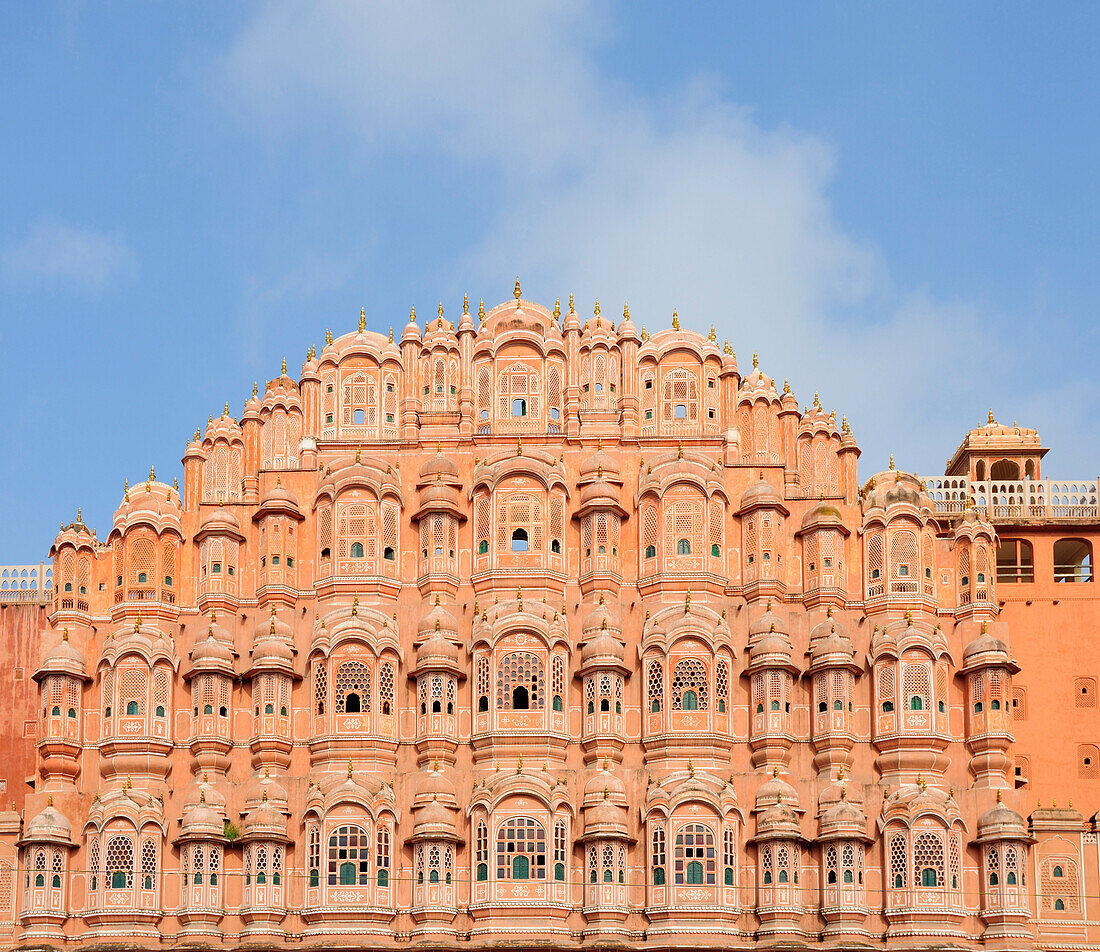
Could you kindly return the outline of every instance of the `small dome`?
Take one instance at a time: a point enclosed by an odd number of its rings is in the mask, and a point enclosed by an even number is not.
[[[71,841],[72,828],[70,822],[65,816],[52,806],[52,796],[51,801],[44,810],[27,822],[24,833],[24,840]]]
[[[827,618],[812,629],[811,635],[811,657],[815,662],[834,655],[842,655],[850,660],[854,655],[855,650],[847,629],[833,618]]]
[[[224,821],[222,816],[207,803],[201,802],[185,809],[181,821],[181,833],[189,836],[202,837],[214,837],[221,838],[224,834]]]
[[[772,633],[788,634],[788,629],[786,623],[782,618],[774,613],[771,608],[771,601],[769,600],[763,615],[749,625],[749,641],[753,640],[757,637]]]
[[[865,814],[856,803],[842,796],[822,812],[820,823],[822,831],[864,829],[866,822]]]
[[[200,525],[200,532],[218,534],[241,535],[241,529],[240,522],[232,512],[225,508],[219,506],[206,514],[202,519]]]
[[[585,808],[584,827],[586,836],[613,833],[623,835],[627,833],[626,814],[624,809],[613,802],[609,796],[605,796],[594,806]]]
[[[36,673],[36,679],[48,673],[71,674],[83,679],[86,673],[83,656],[68,639],[68,632],[66,628],[61,640],[48,650],[44,656],[41,665]]]
[[[750,663],[761,662],[767,659],[779,663],[784,661],[790,662],[792,654],[792,646],[787,636],[782,634],[773,632],[762,637],[751,646],[750,653]]]
[[[413,835],[426,837],[433,836],[441,836],[451,838],[456,837],[454,813],[437,799],[433,799],[425,806],[417,810],[413,828]]]
[[[206,638],[196,645],[191,654],[191,670],[202,669],[206,670],[217,669],[232,671],[234,663],[233,652],[229,646],[216,638],[211,625]]]
[[[272,835],[281,837],[286,835],[286,818],[275,806],[270,799],[265,798],[253,809],[249,811],[242,825],[242,835],[256,837],[264,835]]]
[[[998,799],[994,807],[981,815],[978,821],[978,838],[989,837],[1016,837],[1023,838],[1028,836],[1028,825],[1021,815],[1011,809]]]
[[[593,638],[585,643],[582,649],[581,656],[582,666],[600,660],[623,662],[625,658],[625,647],[608,629],[604,628]]]
[[[766,808],[760,815],[757,822],[757,837],[796,838],[801,837],[801,832],[797,813],[785,801],[777,801]]]
[[[277,477],[276,484],[269,488],[262,498],[260,505],[260,509],[275,507],[299,510],[299,504],[296,495],[281,483],[281,477]]]
[[[741,499],[740,510],[744,511],[751,508],[768,507],[783,507],[783,499],[779,492],[765,477],[761,471],[760,478],[746,489]]]
[[[457,633],[459,629],[459,623],[457,618],[447,607],[442,605],[437,594],[432,608],[423,616],[418,624],[418,632],[422,635],[428,635],[435,631]]]
[[[432,456],[420,467],[419,474],[421,480],[426,481],[435,480],[437,476],[442,477],[444,481],[459,480],[459,470],[451,457],[444,454],[442,444],[438,444],[436,453]]]
[[[971,660],[983,655],[1000,655],[1007,662],[1009,658],[1008,646],[1004,642],[984,630],[979,636],[969,642],[966,646],[963,653],[963,659],[964,667]]]
[[[266,637],[257,641],[252,652],[252,659],[253,665],[268,664],[276,663],[282,665],[293,665],[293,650],[288,643],[277,637]]]
[[[597,477],[603,475],[617,477],[621,474],[617,461],[603,449],[601,440],[596,451],[583,462],[579,469],[579,476],[582,480],[586,477]]]
[[[838,507],[830,502],[822,501],[806,512],[801,524],[801,531],[806,532],[813,529],[830,528],[838,528],[847,532],[847,528],[844,524],[843,517]]]
[[[454,669],[458,667],[459,659],[459,652],[456,645],[443,636],[442,631],[435,631],[417,648],[417,670],[436,668]]]
[[[587,781],[584,792],[584,802],[589,803],[601,801],[606,797],[614,803],[626,803],[626,787],[624,782],[609,769],[606,763],[604,767]]]
[[[433,768],[419,782],[416,789],[415,798],[416,802],[429,802],[434,799],[449,803],[455,802],[455,793],[454,786],[442,771],[437,768]]]
[[[799,802],[796,789],[780,777],[776,767],[772,777],[759,788],[755,800],[755,809],[759,811],[767,805],[780,802],[792,807],[797,806]]]

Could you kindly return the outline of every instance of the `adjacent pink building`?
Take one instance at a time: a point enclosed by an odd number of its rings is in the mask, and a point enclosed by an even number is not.
[[[326,341],[293,378],[286,370],[251,395],[239,420],[225,411],[187,442],[181,487],[149,477],[129,483],[105,539],[76,519],[53,540],[53,594],[34,677],[37,760],[24,806],[0,816],[0,924],[18,947],[517,947],[914,946],[1093,948],[1100,939],[1098,848],[1093,820],[1100,774],[1092,549],[1099,527],[1095,480],[1063,485],[1041,479],[1043,448],[1035,431],[989,423],[970,432],[943,476],[919,477],[891,467],[859,482],[855,437],[816,401],[804,408],[756,364],[742,373],[731,347],[675,326],[658,331],[523,300],[517,283],[514,301],[405,326],[398,340],[360,329]]]

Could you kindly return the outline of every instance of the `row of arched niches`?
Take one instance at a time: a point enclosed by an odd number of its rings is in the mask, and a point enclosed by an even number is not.
[[[26,823],[20,846],[22,924],[27,937],[148,935],[217,934],[547,936],[836,935],[1022,936],[1036,910],[1028,878],[1037,874],[1027,823],[1010,807],[1012,659],[993,598],[993,527],[972,507],[950,528],[939,524],[917,478],[892,469],[858,487],[855,440],[817,403],[804,411],[756,367],[742,380],[731,351],[688,331],[636,332],[632,324],[556,315],[519,299],[482,317],[405,327],[399,346],[362,329],[311,353],[298,383],[283,374],[250,400],[239,424],[225,412],[187,445],[183,494],[154,477],[128,486],[105,543],[77,518],[54,543],[55,600],[41,666],[38,776],[51,801]],[[1058,855],[1058,869],[1076,877],[1080,860]]]

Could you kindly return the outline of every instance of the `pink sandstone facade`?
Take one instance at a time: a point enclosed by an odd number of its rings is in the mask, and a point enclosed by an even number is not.
[[[616,323],[523,301],[517,281],[514,299],[485,312],[408,323],[398,341],[360,328],[311,351],[296,379],[283,372],[250,398],[239,421],[224,411],[186,444],[181,488],[149,477],[128,485],[104,540],[76,518],[55,537],[49,605],[4,606],[4,632],[23,625],[24,686],[5,713],[11,739],[0,761],[14,809],[0,813],[0,935],[16,947],[578,947],[673,948],[830,946],[1094,949],[1100,941],[1100,880],[1094,811],[1100,801],[1097,608],[1091,553],[1100,533],[1095,484],[1044,481],[1037,432],[990,422],[970,432],[941,477],[919,477],[891,467],[859,482],[856,439],[816,399],[805,409],[756,364],[743,374],[731,348],[678,326],[649,335],[625,316]]]

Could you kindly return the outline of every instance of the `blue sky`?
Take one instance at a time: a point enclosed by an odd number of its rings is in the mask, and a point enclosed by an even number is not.
[[[276,375],[283,355],[297,369],[309,345],[354,328],[361,304],[374,328],[402,327],[412,305],[423,318],[442,300],[453,315],[464,291],[491,304],[506,298],[518,273],[526,296],[550,303],[575,291],[579,305],[616,314],[627,299],[635,322],[664,328],[676,306],[684,323],[729,338],[745,366],[756,350],[767,373],[847,416],[864,451],[861,472],[882,469],[891,451],[904,469],[938,473],[963,434],[993,407],[999,419],[1037,427],[1051,448],[1046,473],[1084,479],[1100,472],[1097,371],[1100,239],[1100,67],[1094,51],[1100,12],[1095,4],[833,4],[625,3],[471,5],[0,3],[0,385],[7,449],[0,457],[0,563],[42,559],[56,530],[78,507],[105,538],[125,479],[178,476],[186,437],[227,401],[237,415],[254,382]]]

